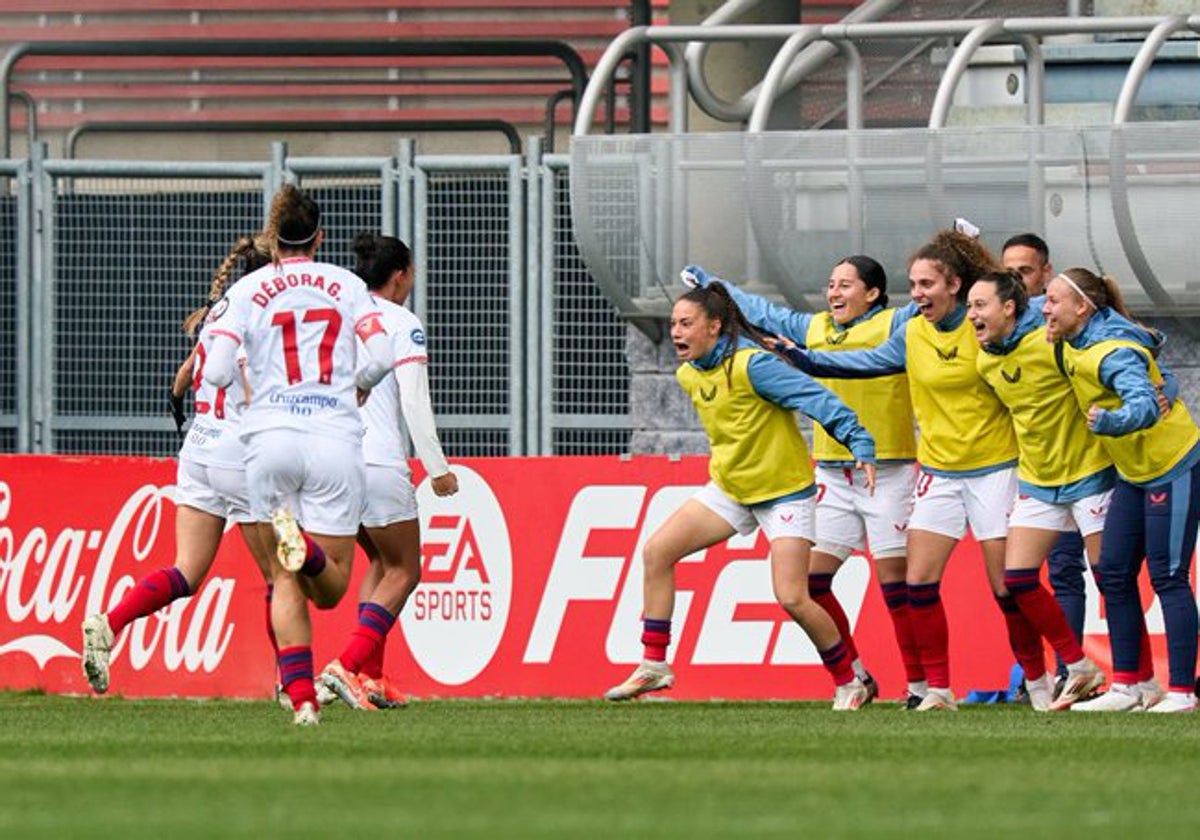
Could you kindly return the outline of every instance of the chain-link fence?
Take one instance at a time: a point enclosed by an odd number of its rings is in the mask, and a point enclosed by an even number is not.
[[[360,230],[400,235],[413,246],[418,288],[411,305],[428,327],[435,417],[451,457],[532,454],[614,454],[626,452],[628,436],[627,376],[623,369],[624,325],[588,279],[571,241],[564,160],[553,169],[532,157],[454,158],[362,159],[287,158],[281,147],[268,163],[188,164],[44,160],[0,163],[8,188],[0,197],[0,450],[172,456],[180,443],[165,410],[168,385],[190,347],[180,328],[183,317],[205,301],[212,272],[238,238],[261,228],[272,192],[285,178],[294,180],[318,201],[327,233],[319,258],[352,267],[352,240]],[[541,225],[527,224],[544,201],[549,208]],[[549,255],[531,274],[527,253]],[[527,181],[550,185],[547,191],[527,188]],[[556,375],[541,378],[543,365]]]
[[[0,237],[0,451],[11,452],[18,448],[18,438],[21,346],[24,339],[24,332],[19,313],[20,285],[24,273],[18,265],[23,239],[27,239],[24,221],[19,214],[26,209],[27,202],[18,201],[25,186],[24,179],[20,177],[22,167],[15,163],[0,162],[0,182],[5,188],[0,194]]]

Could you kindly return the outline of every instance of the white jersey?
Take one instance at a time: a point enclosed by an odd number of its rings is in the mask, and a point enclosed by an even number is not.
[[[423,369],[419,378],[403,376],[411,365],[425,366],[428,362],[425,331],[421,322],[409,309],[382,298],[376,298],[395,360],[393,364],[394,375],[388,377],[373,389],[370,397],[360,409],[366,429],[363,440],[364,459],[367,464],[400,468],[407,473],[411,454],[407,433],[411,432],[426,470],[430,475],[442,475],[449,469],[436,434]],[[408,381],[412,387],[410,393],[404,393],[401,381]]]
[[[362,425],[356,405],[355,368],[357,357],[356,335],[365,340],[382,331],[378,307],[360,278],[343,268],[302,258],[287,258],[279,265],[269,264],[241,278],[215,307],[210,317],[213,335],[225,335],[244,346],[255,394],[243,420],[242,438],[269,429],[289,429],[357,441],[362,436]]]
[[[179,458],[208,466],[243,469],[244,447],[239,437],[241,421],[247,406],[247,397],[241,374],[236,376],[227,387],[217,388],[204,378],[204,367],[214,337],[207,321],[197,340],[192,369],[194,416],[186,438],[179,452]],[[239,370],[246,362],[244,354],[238,353]]]

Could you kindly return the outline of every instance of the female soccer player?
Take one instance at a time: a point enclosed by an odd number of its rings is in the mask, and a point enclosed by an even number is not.
[[[1197,611],[1189,575],[1200,515],[1200,432],[1185,405],[1178,398],[1164,417],[1156,399],[1164,378],[1152,354],[1128,329],[1124,302],[1114,279],[1077,267],[1056,275],[1049,284],[1044,309],[1049,335],[1058,342],[1062,367],[1087,422],[1115,464],[1118,474],[1105,525],[1100,556],[1100,587],[1105,600],[1113,660],[1113,682],[1107,693],[1071,708],[1081,711],[1131,711],[1147,705],[1137,684],[1139,650],[1144,629],[1137,577],[1145,557],[1153,587],[1161,603],[1166,631],[1170,674],[1167,695],[1148,710],[1154,712],[1184,712],[1196,709],[1195,670],[1197,651]]]
[[[1011,413],[1019,449],[1018,473],[1019,493],[1008,524],[1004,584],[1025,617],[1067,665],[1067,680],[1055,699],[1053,675],[1047,672],[1041,646],[1032,647],[1021,663],[1032,708],[1037,711],[1066,708],[1101,687],[1104,675],[1085,655],[1061,608],[1039,580],[1040,569],[1061,533],[1078,527],[1090,557],[1099,557],[1101,533],[1115,477],[1112,461],[1088,430],[1086,420],[1074,402],[1071,387],[1058,369],[1040,309],[1031,307],[1020,273],[1008,271],[984,273],[971,287],[968,299],[969,317],[983,351],[976,360],[979,373]]]
[[[819,379],[851,408],[876,441],[877,484],[872,495],[854,469],[855,458],[818,424],[813,427],[813,454],[816,459],[817,502],[816,541],[810,562],[809,595],[830,614],[847,646],[855,673],[863,680],[873,700],[879,689],[859,656],[844,609],[831,589],[833,578],[851,552],[869,547],[898,644],[908,683],[907,708],[915,708],[928,690],[908,615],[906,575],[906,530],[916,478],[914,421],[906,376],[901,374],[863,380]],[[769,333],[795,337],[795,344],[817,350],[846,351],[879,346],[916,314],[915,306],[889,310],[886,272],[872,257],[854,254],[834,265],[826,290],[829,311],[820,314],[800,313],[726,284],[726,288],[749,321]],[[701,267],[689,266],[682,274],[686,285],[707,285],[712,278]]]
[[[270,261],[265,244],[250,236],[239,240],[213,275],[207,304],[187,317],[183,328],[190,338],[201,328],[192,351],[177,373],[171,395],[180,399],[188,387],[195,387],[195,418],[178,455],[175,500],[176,557],[173,566],[149,573],[106,613],[91,614],[83,622],[82,666],[92,690],[103,694],[109,687],[109,659],[116,636],[129,624],[195,592],[205,578],[217,554],[227,519],[236,522],[270,589],[273,564],[250,515],[244,462],[244,448],[238,437],[239,425],[249,397],[243,378],[236,375],[226,387],[217,388],[205,377],[205,362],[213,341],[212,329],[202,323],[223,295],[232,273],[241,265],[244,271],[254,270]]]
[[[358,541],[370,558],[370,565],[359,591],[358,623],[341,654],[324,668],[319,679],[325,687],[355,709],[392,708],[403,704],[404,696],[383,674],[383,655],[387,634],[419,581],[421,564],[418,510],[408,462],[410,455],[405,428],[424,466],[436,496],[450,496],[458,491],[457,479],[448,464],[437,434],[429,393],[425,329],[419,319],[402,305],[413,289],[413,268],[409,248],[397,238],[364,233],[355,238],[356,270],[375,299],[395,354],[395,375],[381,382],[361,409],[365,430],[363,449],[366,466],[366,506]]]
[[[356,403],[392,369],[391,346],[378,309],[361,279],[349,271],[312,259],[323,238],[318,204],[294,186],[286,185],[273,199],[267,231],[278,261],[240,279],[212,313],[215,340],[208,364],[209,379],[220,388],[235,378],[235,349],[243,343],[256,393],[242,424],[251,510],[268,545],[279,560],[271,611],[280,650],[281,681],[295,711],[295,724],[312,725],[320,722],[313,677],[310,625],[306,599],[325,609],[335,605],[347,589],[363,501],[365,471],[361,447],[362,425]],[[361,340],[365,354],[357,350],[356,337]]]
[[[975,369],[979,347],[966,316],[966,290],[980,276],[999,267],[987,248],[969,235],[947,229],[916,251],[909,259],[910,292],[919,315],[875,349],[844,352],[795,351],[794,360],[808,373],[818,376],[877,376],[907,371],[912,402],[920,433],[917,454],[920,471],[907,537],[908,584],[911,621],[929,689],[918,711],[958,709],[950,687],[947,621],[940,595],[940,582],[952,551],[969,526],[982,550],[991,587],[1007,623],[1010,642],[1019,660],[1042,642],[1003,586],[1006,522],[1016,494],[1016,442],[1009,413]]]
[[[811,638],[836,685],[834,710],[857,710],[867,699],[867,689],[851,668],[847,648],[830,616],[808,594],[808,562],[814,534],[814,478],[806,445],[791,412],[800,410],[817,420],[864,465],[868,486],[874,486],[874,445],[870,435],[837,397],[764,348],[721,283],[687,291],[673,306],[670,334],[682,363],[676,377],[695,405],[710,442],[710,483],[678,510],[650,537],[644,548],[644,660],[624,682],[606,691],[605,699],[622,700],[673,686],[674,676],[666,661],[675,596],[674,566],[685,556],[761,526],[769,541],[773,588],[778,602]]]

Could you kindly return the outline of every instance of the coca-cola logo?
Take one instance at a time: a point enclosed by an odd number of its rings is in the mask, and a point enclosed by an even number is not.
[[[69,524],[14,526],[20,503],[8,482],[0,481],[0,629],[0,657],[23,654],[32,658],[41,670],[55,658],[79,659],[79,624],[86,615],[111,609],[145,572],[172,562],[169,547],[161,544],[160,536],[170,531],[174,508],[172,502],[174,487],[146,484],[134,490],[119,507],[107,527],[81,527]],[[124,657],[135,671],[157,662],[168,671],[211,672],[220,665],[235,627],[228,618],[235,582],[213,576],[192,598],[177,602],[153,617],[135,622],[117,638],[111,657],[114,664]],[[63,516],[71,514],[71,505],[62,505]],[[131,566],[136,575],[117,572]]]

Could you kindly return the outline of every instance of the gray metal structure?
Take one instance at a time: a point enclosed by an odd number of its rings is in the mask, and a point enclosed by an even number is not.
[[[998,239],[1028,229],[1048,234],[1058,263],[1098,266],[1119,278],[1130,301],[1145,311],[1184,316],[1200,313],[1200,292],[1191,281],[1195,242],[1183,227],[1200,167],[1195,154],[1197,123],[1130,123],[1136,96],[1168,36],[1200,30],[1200,15],[1160,17],[1045,17],[785,25],[674,26],[631,28],[617,37],[597,65],[580,106],[572,143],[572,205],[584,260],[610,301],[653,338],[676,293],[674,274],[687,262],[703,262],[729,277],[749,280],[803,310],[816,305],[831,259],[864,250],[884,260],[894,277],[904,277],[903,255],[956,215],[982,215],[985,232]],[[1120,34],[1143,38],[1115,103],[1112,122],[1103,126],[1044,127],[1045,79],[1042,42],[1050,36]],[[869,41],[936,37],[955,40],[924,129],[862,129],[863,73],[857,50]],[[627,138],[591,134],[594,110],[621,56],[645,42],[661,47],[669,59],[670,133]],[[751,103],[696,102],[718,118],[750,110],[746,133],[687,134],[689,94],[695,94],[703,43],[783,41]],[[1025,65],[1026,127],[945,127],[956,88],[978,47],[993,42],[1017,44]],[[842,131],[780,132],[766,130],[772,109],[783,91],[797,80],[797,58],[817,43],[838,48],[844,56],[848,129]]]
[[[240,163],[137,162],[47,159],[40,144],[28,160],[0,162],[0,301],[0,451],[171,456],[179,443],[165,409],[167,386],[189,348],[179,324],[205,298],[212,272],[238,237],[262,227],[272,194],[285,179],[295,181],[321,203],[327,234],[319,259],[352,266],[351,240],[361,229],[398,235],[412,246],[417,274],[413,306],[430,334],[431,382],[436,417],[448,454],[459,457],[543,454],[612,454],[628,452],[628,371],[624,360],[625,326],[588,276],[574,247],[568,203],[567,158],[544,155],[535,138],[524,156],[418,156],[411,141],[400,143],[394,156],[375,158],[292,158],[280,143],[266,160]]]

